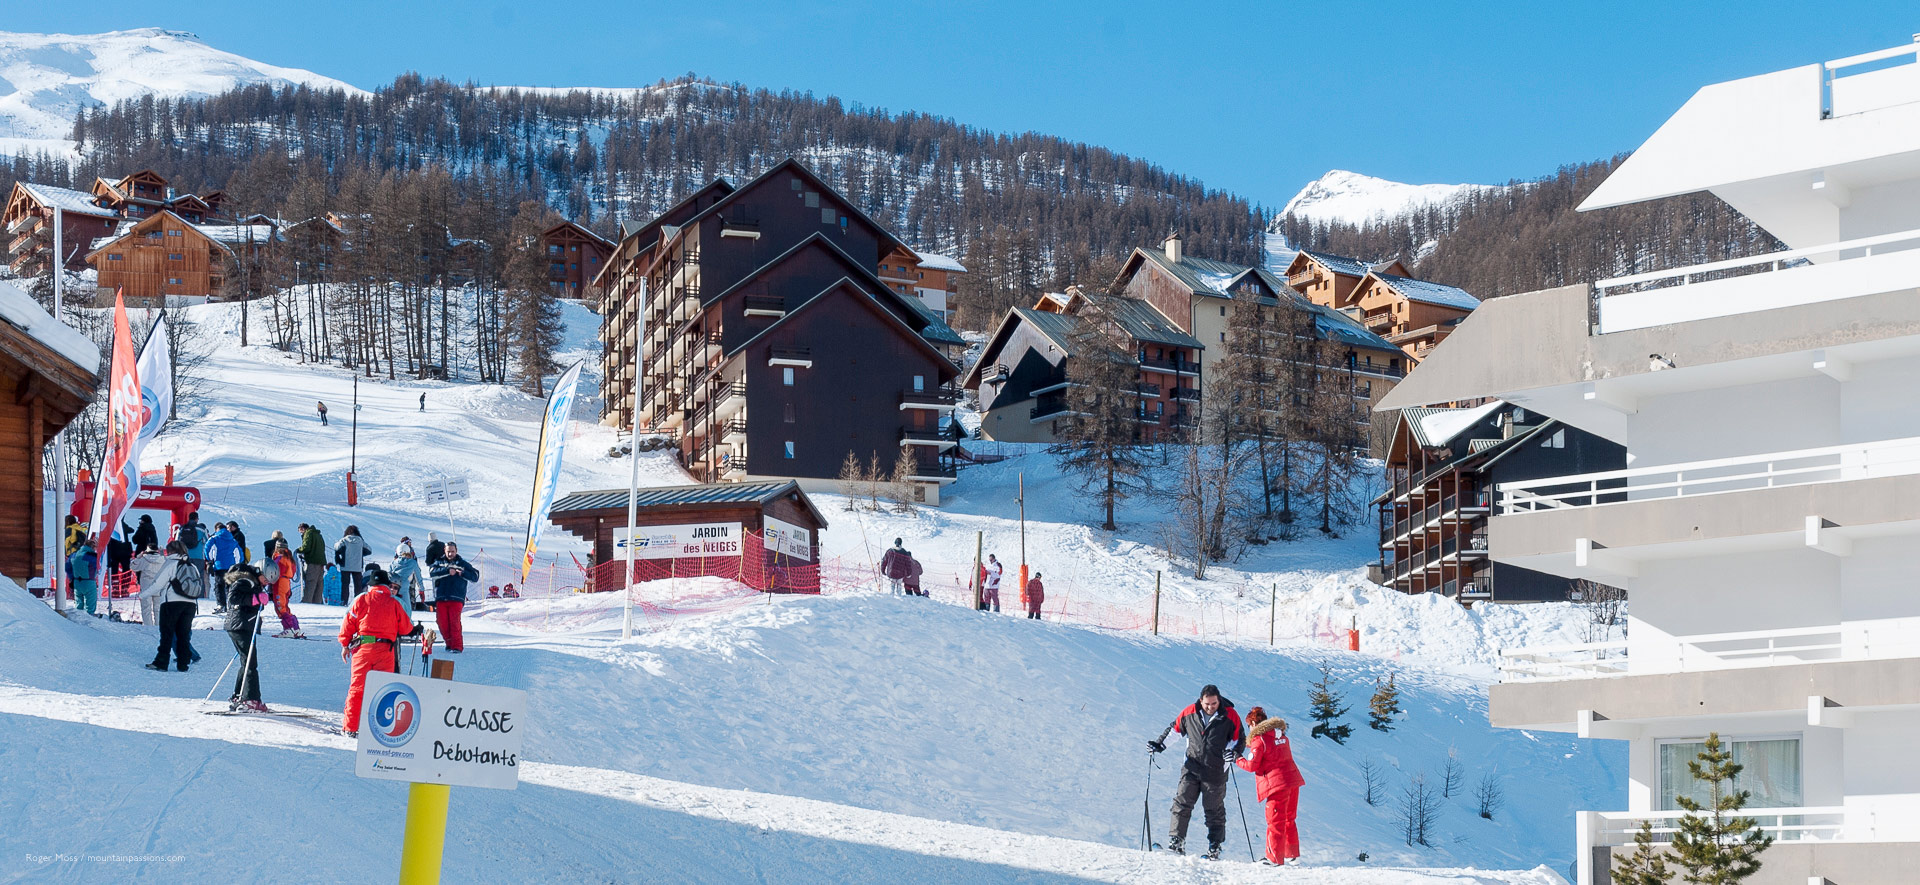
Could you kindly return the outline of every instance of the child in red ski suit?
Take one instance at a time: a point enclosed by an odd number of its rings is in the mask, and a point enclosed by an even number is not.
[[[356,736],[359,729],[365,680],[370,671],[396,672],[395,648],[400,637],[418,635],[422,628],[413,624],[406,605],[394,597],[390,579],[383,570],[368,569],[369,590],[353,598],[337,637],[343,648],[342,659],[351,661],[350,684],[345,706],[343,733]]]
[[[1266,717],[1263,708],[1254,707],[1245,719],[1249,727],[1248,755],[1235,763],[1242,769],[1256,775],[1257,798],[1265,802],[1265,817],[1268,828],[1266,839],[1266,862],[1283,866],[1286,860],[1298,860],[1300,853],[1296,821],[1299,790],[1305,783],[1292,757],[1285,720]]]

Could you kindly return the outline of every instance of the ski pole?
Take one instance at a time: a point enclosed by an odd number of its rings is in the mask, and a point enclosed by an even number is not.
[[[1237,771],[1230,770],[1230,774],[1234,787],[1243,827],[1243,834],[1246,838],[1250,857],[1250,861],[1257,861],[1251,842],[1250,830],[1247,825],[1244,809],[1244,804],[1239,786],[1238,787]]]
[[[255,667],[255,650],[258,642],[261,618],[264,613],[264,607],[256,613],[249,639],[245,666],[240,677],[243,688],[248,680],[248,674],[253,672],[252,687],[256,694],[259,690],[257,674]],[[246,692],[239,692],[235,694],[243,694]]]
[[[1142,851],[1151,851],[1152,844],[1151,835],[1151,815],[1150,808],[1151,786],[1151,772],[1157,765],[1154,751],[1149,751],[1147,758],[1148,763],[1146,795],[1143,799]]]
[[[229,672],[233,664],[239,657],[238,651],[236,650],[221,674],[210,688],[204,700],[210,701],[212,695],[219,685],[223,683],[225,675]]]

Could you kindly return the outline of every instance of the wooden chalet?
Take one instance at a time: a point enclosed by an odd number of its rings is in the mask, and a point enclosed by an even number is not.
[[[799,530],[784,552],[768,544],[768,556],[779,555],[798,562],[818,562],[819,534],[828,523],[797,482],[780,481],[639,488],[636,525],[641,528],[677,525],[738,524],[746,531],[764,535],[771,529]],[[619,560],[624,553],[616,545],[628,522],[629,489],[572,492],[554,503],[549,520],[568,532],[591,543],[595,564]]]
[[[544,231],[540,242],[549,262],[549,284],[555,297],[576,299],[587,298],[597,301],[599,297],[593,286],[616,245],[574,221],[565,221]]]
[[[162,210],[124,228],[118,234],[97,243],[85,259],[98,271],[97,284],[102,304],[110,304],[115,290],[123,292],[130,305],[157,306],[169,298],[203,301],[220,293],[240,260],[256,260],[258,251],[276,243],[277,231],[269,227],[262,230],[249,226],[201,227],[167,210]]]
[[[95,239],[110,235],[118,220],[117,213],[94,204],[90,195],[74,190],[17,181],[9,193],[4,211],[0,213],[0,227],[4,227],[8,251],[7,263],[16,277],[46,276],[52,267],[54,242],[53,229],[55,209],[61,213],[63,262],[69,271],[86,268],[85,257]]]
[[[900,294],[915,297],[927,308],[943,317],[950,317],[953,309],[951,299],[957,287],[958,277],[966,272],[966,268],[953,258],[941,254],[917,250],[903,246],[893,250],[881,259],[876,275],[887,285]]]
[[[642,389],[637,407],[640,424],[676,437],[684,465],[700,480],[737,481],[774,477],[830,482],[848,457],[892,465],[906,448],[917,467],[911,478],[923,499],[937,503],[939,486],[954,479],[954,435],[946,420],[956,401],[950,383],[960,372],[941,349],[965,344],[936,314],[875,276],[880,258],[904,245],[798,162],[789,158],[741,187],[712,183],[626,237],[604,275],[604,329],[611,357],[608,388],[632,389],[636,338]],[[608,396],[608,420],[628,421],[629,396]],[[643,339],[632,315],[642,287],[647,292]]]
[[[224,192],[216,192],[212,201],[194,194],[178,194],[166,179],[153,170],[145,169],[119,179],[97,178],[90,191],[96,204],[112,211],[121,218],[140,220],[167,210],[193,224],[205,223],[216,218],[219,203],[224,201]]]
[[[52,438],[92,401],[100,365],[100,352],[83,334],[54,319],[25,292],[9,283],[0,282],[0,352],[0,507],[16,515],[15,530],[0,536],[0,574],[24,583],[30,577],[44,577],[43,556],[46,544],[59,542],[46,537],[42,515],[45,493],[43,451]]]
[[[1296,254],[1286,270],[1286,282],[1313,303],[1337,310],[1351,312],[1354,306],[1354,291],[1368,274],[1376,270],[1405,277],[1412,273],[1397,259],[1376,268],[1357,259],[1309,250],[1302,250]]]
[[[1565,578],[1493,561],[1488,553],[1487,522],[1501,511],[1495,489],[1499,483],[1625,468],[1625,449],[1618,444],[1517,406],[1496,400],[1473,408],[1410,408],[1397,411],[1397,423],[1387,454],[1388,490],[1373,502],[1378,510],[1381,558],[1371,570],[1375,582],[1408,593],[1440,593],[1463,601],[1522,602],[1566,600],[1572,585]]]
[[[1351,298],[1352,311],[1361,316],[1367,328],[1398,346],[1415,362],[1423,358],[1479,305],[1479,299],[1459,288],[1382,271],[1370,271],[1353,290]]]

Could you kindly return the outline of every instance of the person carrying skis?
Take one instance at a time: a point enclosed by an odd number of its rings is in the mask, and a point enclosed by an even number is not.
[[[83,530],[79,546],[67,557],[65,569],[74,591],[76,608],[97,616],[99,566],[97,552]]]
[[[394,553],[389,576],[394,580],[397,595],[407,601],[410,607],[419,602],[421,598],[419,574],[419,562],[410,537],[403,536]]]
[[[267,584],[283,629],[275,638],[305,638],[297,617],[291,612],[290,601],[294,575],[298,572],[295,560],[284,539],[268,542],[266,566],[263,570],[263,582]]]
[[[1224,798],[1227,787],[1227,764],[1239,758],[1244,748],[1244,733],[1240,719],[1231,702],[1220,695],[1216,686],[1209,684],[1202,688],[1199,699],[1185,708],[1156,739],[1148,742],[1150,752],[1164,752],[1167,734],[1178,731],[1187,741],[1186,756],[1172,807],[1168,847],[1174,853],[1183,853],[1195,801],[1202,801],[1208,833],[1208,859],[1218,859],[1226,834],[1227,824]]]
[[[1026,599],[1029,619],[1041,619],[1041,606],[1044,600],[1044,589],[1041,579],[1041,575],[1036,571],[1028,583],[1024,595]]]
[[[334,545],[334,562],[341,574],[341,591],[345,602],[367,591],[364,571],[366,567],[365,558],[374,552],[361,537],[357,526],[349,525],[345,533]]]
[[[240,545],[225,523],[216,523],[217,530],[207,540],[208,557],[216,595],[216,614],[224,613],[230,607],[224,579],[227,571],[240,563]]]
[[[224,592],[229,601],[224,627],[235,648],[236,660],[239,666],[229,707],[230,711],[271,712],[261,700],[258,669],[259,653],[256,644],[260,618],[265,601],[265,593],[258,571],[250,565],[235,565],[224,572],[221,580],[227,585]]]
[[[1304,786],[1304,780],[1293,758],[1287,735],[1288,723],[1276,717],[1267,717],[1262,707],[1255,706],[1247,714],[1249,754],[1235,763],[1242,769],[1256,775],[1257,798],[1265,803],[1265,819],[1267,826],[1265,863],[1276,866],[1284,865],[1287,860],[1298,860],[1300,853],[1296,817],[1300,786]]]
[[[167,658],[171,649],[178,672],[187,672],[190,659],[194,653],[190,643],[192,621],[197,610],[198,600],[205,595],[205,578],[187,556],[187,548],[182,542],[175,540],[168,543],[167,554],[149,586],[143,588],[140,597],[158,602],[159,644],[155,660],[145,666],[150,670],[165,671]]]
[[[984,578],[981,610],[1001,611],[999,593],[1002,577],[1003,567],[998,561],[995,555],[989,553],[987,563],[984,567]]]
[[[372,581],[369,591],[354,598],[349,605],[337,638],[342,647],[342,660],[350,665],[350,682],[344,710],[343,734],[352,737],[358,734],[366,678],[371,671],[397,672],[395,649],[400,637],[421,635],[422,626],[413,623],[406,606],[394,597],[391,582],[382,569],[370,569]]]
[[[302,563],[302,601],[306,604],[321,604],[324,600],[324,581],[326,562],[326,545],[318,528],[302,522],[298,528],[300,539],[298,550]]]
[[[880,571],[890,581],[890,592],[904,593],[904,581],[910,569],[911,553],[905,549],[901,538],[895,538],[893,547],[884,552],[880,565]]]
[[[469,585],[480,581],[480,571],[459,555],[456,543],[446,543],[442,559],[429,563],[429,572],[434,584],[434,607],[438,630],[449,653],[461,653],[464,649],[461,616],[467,598]]]

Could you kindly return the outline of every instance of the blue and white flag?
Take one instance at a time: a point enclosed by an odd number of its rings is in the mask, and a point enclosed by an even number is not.
[[[521,584],[525,585],[530,574],[540,534],[552,505],[556,499],[564,448],[570,424],[569,417],[583,363],[577,362],[557,380],[549,398],[543,420],[533,485],[532,503],[525,538],[525,549],[522,561]]]

